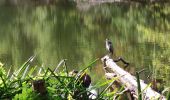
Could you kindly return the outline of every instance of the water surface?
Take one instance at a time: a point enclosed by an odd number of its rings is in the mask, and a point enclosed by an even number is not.
[[[98,5],[92,7],[87,10],[77,9],[76,6],[69,6],[69,7],[50,5],[52,6],[33,6],[29,7],[17,6],[0,6],[0,61],[4,63],[7,70],[11,65],[14,70],[18,68],[32,55],[36,55],[36,60],[35,58],[34,65],[42,66],[42,64],[46,67],[55,68],[59,62],[63,59],[67,59],[67,65],[69,66],[69,70],[76,69],[81,69],[97,58],[101,58],[107,53],[105,49],[105,39],[108,38],[113,42],[114,48],[116,55],[122,57],[130,63],[130,67],[126,69],[133,74],[137,71],[145,68],[147,70],[141,74],[142,78],[147,81],[147,77],[150,73],[157,78],[160,78],[166,81],[166,85],[169,85],[170,77],[170,30],[170,12],[168,4],[163,6],[157,5],[142,6],[137,4],[133,5],[125,4],[104,4]],[[96,65],[91,69],[91,74],[95,77],[102,77],[103,75],[102,65],[99,60]],[[123,65],[120,63],[118,64],[121,66]]]

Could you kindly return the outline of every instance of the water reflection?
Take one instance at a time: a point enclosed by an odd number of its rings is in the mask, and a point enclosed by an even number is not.
[[[169,11],[166,6],[162,8],[160,7],[161,10],[157,12],[151,12],[155,8],[145,7],[144,8],[139,5],[117,5],[103,4],[103,5],[91,7],[89,11],[82,12],[78,10],[74,7],[67,8],[55,6],[19,7],[10,7],[5,6],[1,7],[0,11],[2,12],[0,16],[0,61],[4,62],[8,66],[14,66],[13,69],[17,68],[32,55],[36,54],[37,56],[35,64],[47,66],[53,68],[58,64],[60,60],[64,59],[68,59],[69,69],[79,69],[85,65],[92,61],[96,58],[100,58],[106,54],[105,45],[105,39],[109,37],[112,41],[114,45],[116,55],[122,57],[130,62],[130,68],[126,70],[128,70],[133,74],[136,70],[140,70],[146,67],[147,71],[141,76],[146,80],[147,75],[151,72],[158,77],[166,80],[170,80],[169,74],[170,68],[169,58],[170,52],[167,50],[170,46],[170,42],[168,39],[170,36],[168,33],[170,29],[170,26],[168,17]],[[93,69],[94,73],[97,73],[93,76],[101,76],[102,70],[100,62]],[[162,13],[166,15],[161,16]]]

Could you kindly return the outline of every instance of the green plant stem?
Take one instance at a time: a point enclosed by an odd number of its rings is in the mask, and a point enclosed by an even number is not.
[[[110,85],[105,88],[99,95],[97,99],[101,99],[100,98],[103,94],[103,93],[109,89],[110,87],[111,86],[112,86],[115,81],[114,79],[110,84]]]
[[[4,76],[0,76],[3,82],[5,89],[6,91],[7,87],[7,86],[3,77]]]
[[[142,96],[141,89],[140,81],[139,72],[136,72],[137,83],[138,89],[138,100],[142,100]]]
[[[66,59],[64,59],[64,64],[67,75],[68,77],[68,70],[66,62]]]

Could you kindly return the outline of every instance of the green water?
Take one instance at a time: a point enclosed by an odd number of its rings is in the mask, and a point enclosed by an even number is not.
[[[20,6],[0,6],[0,61],[5,64],[7,70],[11,65],[14,71],[17,68],[28,59],[31,55],[37,55],[33,65],[37,65],[41,66],[42,64],[46,67],[54,68],[63,59],[68,59],[67,63],[69,70],[76,69],[80,69],[84,67],[90,62],[97,58],[101,58],[106,54],[105,45],[105,39],[109,38],[113,43],[116,55],[122,57],[130,63],[130,67],[126,69],[129,70],[133,75],[135,71],[138,71],[144,68],[147,70],[140,76],[147,81],[147,77],[150,72],[157,78],[160,78],[164,80],[166,85],[169,85],[170,79],[170,11],[169,4],[163,5],[152,5],[144,6],[136,4],[131,5],[127,4],[105,4],[98,6],[93,6],[87,10],[81,10],[73,6],[57,6],[53,5],[49,6],[32,6],[28,7]],[[103,77],[103,72],[102,65],[99,60],[96,65],[91,69],[91,74],[93,74],[93,77]]]

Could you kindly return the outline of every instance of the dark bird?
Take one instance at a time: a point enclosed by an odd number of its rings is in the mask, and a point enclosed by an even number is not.
[[[114,53],[112,42],[108,39],[106,39],[106,50],[110,53],[110,57],[111,56],[117,57],[116,56]],[[125,68],[129,66],[129,63],[125,61],[122,57],[120,57],[117,59],[113,61],[116,62],[122,61],[125,65],[124,68],[125,66]]]
[[[113,47],[112,42],[108,39],[106,39],[106,49],[108,50],[111,55],[113,55]]]
[[[79,81],[83,87],[88,88],[90,86],[91,82],[91,78],[89,74],[85,73],[84,72],[82,76],[82,74],[78,75],[80,79],[79,80]],[[79,72],[75,70],[74,70],[70,72],[69,71],[69,76],[76,76]]]
[[[88,88],[90,86],[91,82],[91,77],[87,74],[86,73],[79,79],[82,80],[82,86],[86,88]]]

